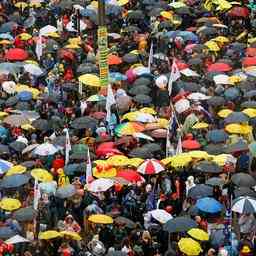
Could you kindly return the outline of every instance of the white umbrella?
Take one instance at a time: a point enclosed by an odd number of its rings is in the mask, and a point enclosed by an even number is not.
[[[111,188],[114,184],[114,181],[110,179],[103,178],[99,178],[99,179],[92,181],[88,186],[88,190],[91,192],[104,192]]]
[[[33,152],[35,154],[41,156],[46,156],[55,154],[55,153],[60,149],[54,146],[54,145],[47,142],[42,144],[38,146],[37,146]]]
[[[131,135],[136,138],[140,138],[151,141],[154,141],[154,139],[150,136],[140,132],[138,132]]]
[[[191,93],[190,96],[189,94],[187,98],[191,100],[206,100],[211,98],[211,97],[206,95],[202,93],[198,93],[199,92],[195,93]]]
[[[20,115],[21,114],[27,118],[27,120],[28,118],[30,122],[32,122],[40,118],[40,115],[35,111],[20,111]]]
[[[168,221],[173,218],[172,215],[165,211],[166,210],[161,209],[157,209],[149,212],[153,218],[160,222],[162,224],[166,223]]]
[[[232,210],[233,211],[242,214],[247,214],[256,213],[256,199],[252,197],[246,196],[241,196],[233,201]]]
[[[214,82],[218,85],[219,84],[232,84],[229,79],[229,76],[221,74],[219,75],[217,75],[213,77]]]
[[[2,87],[5,92],[9,94],[14,94],[16,91],[16,83],[13,81],[6,81],[2,83]]]
[[[188,77],[196,77],[201,76],[199,74],[189,68],[187,68],[182,70],[179,72]]]
[[[28,145],[25,149],[22,150],[22,154],[25,154],[30,152],[36,148],[36,147],[40,145],[38,144],[30,144],[32,145]]]
[[[48,25],[40,29],[39,34],[42,36],[46,36],[50,33],[53,33],[58,31],[57,28],[51,25]]]
[[[66,27],[67,30],[71,32],[77,32],[77,31],[74,27],[74,25],[72,21],[68,23]],[[82,31],[86,29],[87,27],[87,26],[81,19],[80,22],[80,30]]]
[[[39,76],[43,74],[43,73],[42,69],[38,66],[34,64],[28,64],[24,65],[24,67],[25,71],[35,76]]]
[[[145,123],[151,123],[156,122],[156,118],[152,115],[148,113],[139,112],[139,113],[136,117],[134,121]]]
[[[32,242],[19,235],[16,235],[12,237],[5,241],[6,244],[15,244],[19,243]]]
[[[179,114],[183,112],[184,112],[190,108],[190,104],[189,100],[185,99],[180,99],[182,100],[177,101],[174,106],[176,110]]]

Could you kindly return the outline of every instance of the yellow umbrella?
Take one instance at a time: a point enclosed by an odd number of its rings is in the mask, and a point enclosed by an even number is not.
[[[6,39],[5,40],[1,40],[0,43],[2,45],[8,45],[12,44],[12,42]]]
[[[15,5],[15,7],[23,9],[27,7],[29,5],[27,3],[23,2],[17,2]]]
[[[242,78],[239,76],[233,75],[235,76],[231,76],[227,79],[233,84],[236,84],[242,81]]]
[[[98,76],[91,74],[84,74],[86,75],[82,75],[78,78],[79,82],[81,82],[83,84],[94,87],[99,87],[100,85],[100,80]]]
[[[52,174],[48,172],[48,171],[44,169],[36,168],[31,171],[31,174],[33,178],[43,182],[49,182],[53,180],[53,178]]]
[[[54,38],[60,38],[60,35],[56,32],[50,32],[46,34],[46,36]]]
[[[66,231],[62,231],[61,230],[60,235],[65,236],[67,236],[73,239],[74,240],[78,241],[82,240],[81,236],[77,233],[75,232],[64,230]]]
[[[138,111],[149,114],[156,115],[157,113],[153,108],[147,107],[145,107],[141,109]]]
[[[208,159],[210,156],[206,151],[195,150],[187,152],[187,154],[193,158],[202,159]]]
[[[217,42],[224,43],[229,43],[229,39],[227,37],[221,36],[219,36],[212,39],[212,40]]]
[[[209,234],[203,230],[198,228],[193,228],[191,229],[187,232],[192,238],[193,238],[197,240],[204,241],[208,241],[209,239]]]
[[[118,0],[117,2],[119,6],[123,6],[129,3],[129,0]]]
[[[133,50],[129,52],[129,53],[137,55],[139,55],[141,53],[137,50]],[[140,64],[140,66],[141,66],[141,65]]]
[[[230,124],[225,127],[225,129],[226,131],[233,134],[248,134],[252,131],[252,127],[246,124]]]
[[[21,84],[17,84],[16,88],[16,92],[27,91],[31,88],[27,85]]]
[[[5,117],[9,115],[7,112],[0,111],[0,118],[1,118]]]
[[[95,160],[93,163],[100,166],[104,166],[107,165],[107,161],[105,160]]]
[[[256,109],[250,108],[246,108],[248,109],[244,109],[242,112],[249,116],[251,118],[252,118],[256,117]]]
[[[37,8],[41,7],[41,3],[37,2],[39,3],[35,2],[32,2],[28,5],[31,7]]]
[[[202,249],[199,243],[191,238],[181,238],[179,242],[178,241],[178,246],[181,252],[189,256],[195,256],[199,255],[202,251]]]
[[[224,118],[228,117],[233,111],[229,109],[224,109],[220,110],[217,114],[219,117]]]
[[[160,161],[165,165],[167,165],[171,163],[172,166],[175,167],[179,167],[186,166],[191,160],[192,162],[192,157],[190,156],[186,153],[183,153],[170,157],[163,159]]]
[[[19,200],[11,198],[3,198],[0,202],[0,208],[4,210],[9,212],[19,209],[21,206],[21,202]]]
[[[129,166],[137,167],[143,163],[145,161],[143,159],[139,158],[130,158],[129,161]]]
[[[116,168],[104,168],[104,166],[100,167],[97,167],[93,168],[92,173],[93,171],[93,176],[97,178],[112,178],[116,176],[117,175],[117,171]]]
[[[172,12],[164,11],[163,10],[160,14],[161,16],[167,19],[171,19],[173,15]]]
[[[220,51],[220,49],[217,43],[213,41],[209,41],[207,42],[203,45],[207,46],[210,51],[214,51],[215,52]]]
[[[209,124],[204,122],[199,122],[192,126],[193,129],[203,129],[208,128]]]
[[[27,33],[22,33],[18,35],[21,40],[26,41],[32,38],[32,35],[31,35]]]
[[[52,230],[47,230],[49,231],[40,232],[38,236],[39,239],[44,240],[48,240],[56,238],[61,236],[61,235],[58,231]]]
[[[80,49],[81,47],[77,44],[69,44],[67,45],[63,48],[74,49]]]
[[[232,155],[228,154],[222,154],[214,156],[213,157],[212,161],[219,165],[220,166],[224,166],[226,163],[228,158],[232,157]]]
[[[169,124],[169,120],[168,120],[164,118],[159,118],[157,121],[158,125],[159,123],[160,128],[167,128]]]
[[[88,221],[99,224],[112,224],[113,222],[113,221],[112,217],[108,216],[109,215],[99,214],[94,214],[90,216],[89,215]]]
[[[26,172],[26,170],[27,168],[21,165],[15,165],[17,166],[12,166],[8,171],[6,174],[6,176],[10,176],[16,174],[21,174],[25,172]]]
[[[68,39],[68,43],[72,45],[73,44],[74,44],[78,45],[82,43],[81,38],[79,37],[75,37],[77,38],[72,38]]]
[[[130,112],[122,116],[123,121],[124,119],[128,119],[130,121],[135,121],[137,117],[140,112],[138,111],[133,111],[135,112]]]
[[[107,161],[108,164],[115,166],[125,166],[129,165],[129,158],[125,156],[121,155],[117,155],[110,157]]]
[[[179,2],[173,2],[169,4],[169,5],[175,9],[180,9],[178,8],[186,7],[186,4],[182,2],[178,1]]]
[[[94,9],[98,9],[98,1],[92,1],[89,6],[90,6]]]
[[[36,130],[35,129],[31,124],[24,124],[26,125],[22,125],[21,128],[22,129],[26,131],[32,130]]]

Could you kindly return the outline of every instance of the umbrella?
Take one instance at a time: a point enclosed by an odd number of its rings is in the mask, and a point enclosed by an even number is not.
[[[26,208],[21,208],[13,212],[13,218],[18,221],[23,222],[31,221],[35,218],[36,214],[36,210],[32,207],[24,207]]]
[[[170,232],[168,233],[182,232],[190,230],[192,228],[193,228],[197,227],[197,223],[195,221],[188,217],[184,216],[180,217],[178,217],[171,219],[164,224],[163,228],[164,230]]]
[[[132,229],[134,229],[136,227],[136,223],[129,219],[125,217],[120,216],[116,218],[115,217],[114,222],[120,225],[124,225],[129,228]]]
[[[203,230],[198,228],[194,228],[190,229],[187,233],[193,238],[200,241],[208,241],[209,239],[209,234]]]
[[[11,227],[6,226],[2,226],[1,228],[0,226],[0,238],[5,239],[7,239],[16,235],[17,232],[10,228]]]
[[[216,130],[218,129],[209,131],[208,132],[206,136],[207,140],[208,140],[214,143],[218,143],[225,142],[228,138],[228,134],[223,130]]]
[[[70,184],[68,185],[67,185],[63,187],[59,187],[57,190],[55,195],[56,197],[64,199],[64,198],[68,198],[76,194],[76,189],[74,185]]]
[[[40,232],[38,236],[39,239],[44,240],[54,239],[55,238],[60,237],[60,233],[54,230],[47,230],[49,231]]]
[[[207,197],[206,197],[199,199],[196,203],[196,207],[201,211],[207,213],[214,214],[222,211],[223,207],[223,205],[219,202],[213,198]]]
[[[182,143],[182,148],[192,150],[201,148],[201,144],[196,140],[192,139],[185,139],[187,140],[183,140]]]
[[[18,103],[19,100],[17,96],[12,96],[14,97],[10,97],[5,101],[5,105],[8,107],[11,107]]]
[[[67,165],[64,167],[64,171],[66,175],[76,175],[74,174],[78,172],[82,173],[86,171],[86,165],[85,163],[81,163],[79,164],[71,164]]]
[[[212,187],[209,186],[204,184],[199,184],[195,186],[190,189],[189,189],[188,193],[188,197],[191,197],[193,199],[197,199],[208,196],[212,196],[213,195],[213,191]]]
[[[98,224],[111,224],[113,223],[113,219],[110,216],[102,214],[94,214],[90,216],[89,215],[88,221]]]
[[[256,180],[250,175],[249,174],[240,172],[241,173],[237,173],[233,175],[232,174],[231,180],[235,185],[245,187],[252,187],[256,185]]]
[[[6,161],[2,159],[0,159],[0,174],[2,174],[8,171],[13,165],[11,162]]]
[[[123,61],[129,64],[137,63],[139,60],[139,56],[135,54],[129,53],[126,54],[122,57]]]
[[[214,186],[218,186],[222,187],[225,183],[226,182],[222,179],[218,177],[213,177],[209,179],[204,183],[207,185]]]
[[[48,25],[44,26],[44,27],[40,29],[39,34],[43,36],[48,36],[46,35],[52,33],[57,32],[57,28],[53,26],[49,25]]]
[[[131,135],[136,132],[143,132],[144,130],[144,125],[140,124],[141,123],[131,122],[126,122],[128,123],[123,123],[116,126],[115,131],[116,134],[120,137],[126,135]]]
[[[136,10],[129,12],[127,18],[129,20],[140,20],[145,18],[143,17],[145,17],[143,12],[140,10]]]
[[[213,63],[215,64],[211,64],[208,68],[208,72],[225,72],[233,70],[231,69],[233,68],[229,65],[225,63]]]
[[[26,172],[26,167],[25,167],[21,165],[14,165],[16,166],[12,166],[8,171],[6,174],[6,176],[9,176],[17,174],[24,174],[22,173]]]
[[[45,182],[49,182],[53,180],[53,178],[52,174],[48,172],[49,171],[43,169],[37,168],[38,169],[33,169],[31,172],[31,176],[35,179],[39,181]]]
[[[1,25],[0,29],[0,33],[3,33],[12,32],[15,27],[18,27],[18,24],[16,22],[10,21],[8,22],[7,22]]]
[[[168,221],[173,218],[171,214],[170,214],[166,211],[162,209],[155,209],[157,210],[153,210],[149,212],[154,219],[158,221],[162,224],[166,223]]]
[[[29,73],[35,76],[41,76],[43,74],[43,70],[38,66],[34,64],[28,64],[24,65],[24,70]]]
[[[222,169],[214,162],[209,161],[205,160],[203,161],[201,161],[194,165],[193,168],[194,170],[205,173],[218,173],[222,172]]]
[[[44,119],[38,119],[32,122],[32,126],[38,130],[43,131],[48,131],[50,129],[48,121]]]
[[[28,59],[29,55],[28,54],[25,50],[18,48],[12,48],[8,50],[5,55],[5,58],[10,61],[23,61],[27,59]]]
[[[246,7],[245,7],[236,6],[232,8],[228,13],[228,15],[232,17],[236,17],[245,18],[249,16],[250,12],[248,8]]]
[[[161,164],[159,160],[152,159],[148,159],[142,164],[138,167],[137,171],[142,174],[147,175],[157,174],[165,170],[164,166]]]
[[[152,102],[152,98],[150,96],[143,94],[139,94],[134,97],[133,98],[134,101],[140,104],[148,104]]]
[[[240,93],[238,89],[236,88],[228,88],[226,91],[225,89],[224,96],[227,100],[235,100],[238,96],[239,98]]]
[[[5,123],[10,125],[11,126],[15,127],[19,127],[26,124],[29,124],[29,120],[23,115],[10,115],[6,117],[3,121]]]
[[[256,199],[248,196],[243,196],[236,198],[232,203],[232,211],[242,214],[248,214],[255,213],[256,211]]]
[[[114,181],[110,179],[102,178],[98,178],[100,179],[97,179],[91,182],[87,187],[90,192],[95,192],[93,193],[100,192],[104,192],[111,188],[114,184]]]
[[[21,207],[21,202],[19,200],[11,198],[3,198],[0,202],[0,208],[6,211],[11,212],[15,210],[16,210]]]
[[[200,254],[202,251],[202,249],[199,243],[191,238],[181,238],[178,243],[179,250],[185,254],[187,255],[191,255],[195,256]]]
[[[139,85],[141,86],[132,87],[129,91],[128,90],[129,94],[134,95],[142,94],[146,95],[150,93],[151,91],[151,89],[144,85]]]
[[[2,179],[0,183],[0,187],[3,188],[16,188],[28,183],[29,179],[30,178],[26,175],[22,174],[17,174],[15,175],[7,176]]]
[[[33,151],[33,153],[40,156],[44,156],[53,155],[57,152],[59,151],[59,149],[53,145],[47,142],[45,143],[44,143],[36,147]]]
[[[84,117],[77,118],[71,123],[71,127],[75,129],[90,129],[94,130],[96,128],[97,120],[91,117],[88,116]]]
[[[12,237],[7,240],[4,241],[5,244],[11,244],[26,243],[30,243],[31,241],[26,239],[23,237],[19,235],[16,235]]]
[[[134,149],[129,152],[129,156],[131,157],[135,157],[136,159],[136,157],[145,159],[149,159],[153,157],[153,153],[151,152],[146,148],[136,148]]]
[[[128,181],[128,182],[135,183],[139,182],[144,181],[143,177],[140,174],[133,170],[122,170],[120,171],[119,171],[116,177],[119,177],[124,179]]]
[[[33,150],[38,146],[40,145],[38,144],[33,144],[29,145],[22,150],[22,154],[25,154],[32,151]]]
[[[238,123],[245,123],[249,121],[249,116],[242,112],[233,112],[229,114],[227,118],[224,119],[225,124]]]
[[[18,141],[15,141],[9,144],[9,146],[17,152],[21,152],[26,148],[26,144],[22,142]]]
[[[72,159],[85,160],[87,159],[87,155],[88,147],[86,144],[76,144],[74,145],[73,145],[70,157]],[[90,153],[90,156],[93,157],[94,157],[93,153]]]
[[[212,106],[217,106],[215,107],[220,106],[221,106],[225,104],[225,99],[223,97],[219,96],[214,96],[212,97],[208,100],[207,101],[208,104]]]
[[[234,194],[235,194],[235,198],[243,196],[247,196],[251,197],[256,198],[256,192],[248,187],[237,187],[239,188],[235,189]]]
[[[65,230],[66,231],[61,231],[60,234],[61,236],[65,236],[69,237],[74,240],[77,241],[78,241],[82,240],[81,236],[76,232]]]

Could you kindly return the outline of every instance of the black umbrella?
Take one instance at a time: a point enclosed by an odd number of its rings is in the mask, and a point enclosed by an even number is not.
[[[127,253],[122,251],[109,251],[106,256],[127,256]]]
[[[245,123],[249,121],[249,117],[245,114],[242,112],[232,112],[232,113],[228,115],[228,117],[224,119],[225,124],[238,123]]]
[[[223,97],[219,96],[215,96],[211,97],[211,98],[207,100],[207,102],[209,105],[217,107],[217,106],[221,106],[225,104],[225,99]]]
[[[153,155],[150,151],[145,148],[136,148],[132,150],[131,150],[128,155],[131,157],[135,157],[136,159],[136,157],[146,159],[152,158],[153,156]]]
[[[15,109],[23,111],[26,110],[31,110],[31,106],[30,103],[26,102],[19,102],[15,105]]]
[[[247,46],[245,43],[242,43],[236,42],[231,44],[230,43],[229,48],[231,48],[232,50],[239,51],[240,51],[248,47]]]
[[[231,180],[235,185],[243,187],[252,187],[256,185],[256,180],[250,175],[246,173],[243,173],[239,172],[241,173],[237,173],[233,175],[232,174]]]
[[[14,231],[14,230],[7,226],[2,226],[4,227],[0,227],[0,238],[3,239],[7,239],[17,234],[18,233]]]
[[[86,116],[84,117],[77,118],[71,123],[71,127],[75,129],[90,129],[94,130],[95,129],[97,124],[97,120],[93,118]]]
[[[192,58],[188,61],[188,65],[200,65],[203,63],[203,59],[201,58],[194,57],[196,58]]]
[[[241,108],[256,108],[256,101],[246,101],[241,104]]]
[[[250,90],[252,91],[245,92],[244,97],[247,98],[255,97],[256,95],[256,90]]]
[[[162,8],[154,8],[147,14],[150,16],[159,16],[160,14],[163,10]]]
[[[200,90],[201,86],[199,83],[190,82],[178,81],[177,84],[178,87],[182,88],[186,91],[191,92],[198,92]]]
[[[135,54],[129,53],[126,54],[122,57],[123,61],[129,64],[137,63],[139,60],[139,56]]]
[[[189,217],[183,216],[185,217],[178,217],[171,219],[164,224],[163,228],[164,230],[170,232],[168,233],[183,232],[190,230],[191,228],[195,228],[197,227],[197,223]]]
[[[1,180],[0,185],[1,188],[14,188],[19,187],[25,184],[27,184],[30,178],[26,175],[22,174],[14,174],[16,175],[6,176]]]
[[[140,28],[136,26],[132,25],[128,26],[124,28],[124,32],[136,32],[134,31],[140,32]]]
[[[9,144],[10,148],[11,148],[17,152],[21,152],[22,150],[26,148],[27,145],[24,143],[19,141],[15,141]]]
[[[236,143],[231,144],[226,147],[225,150],[226,153],[231,153],[231,154],[236,152],[247,151],[249,150],[248,145],[247,143],[241,140]]]
[[[140,85],[142,86],[133,87],[127,92],[132,95],[145,94],[147,95],[148,94],[151,92],[151,89],[144,85]]]
[[[25,20],[23,24],[25,28],[29,28],[33,26],[34,26],[35,22],[36,22],[36,18],[33,16],[28,17],[26,20]]]
[[[140,20],[145,18],[143,11],[139,10],[134,10],[136,11],[132,11],[128,13],[127,19],[130,20]]]
[[[136,223],[129,219],[125,217],[120,216],[116,218],[115,218],[114,222],[120,225],[123,225],[131,229],[134,229],[136,227]]]
[[[222,171],[221,167],[214,162],[209,161],[205,160],[203,161],[201,161],[194,165],[193,168],[195,171],[207,173],[218,173],[222,172]]]
[[[213,27],[205,26],[205,28],[202,28],[199,33],[199,34],[203,34],[208,36],[217,34],[217,29]]]
[[[139,86],[143,86],[141,85],[145,86],[149,86],[152,82],[150,78],[144,77],[141,77],[137,78],[133,83],[133,85],[134,87]]]
[[[13,218],[16,219],[16,220],[21,222],[32,221],[36,215],[36,210],[31,206],[32,207],[27,207],[18,209],[18,210],[13,213]]]
[[[8,21],[10,22],[7,22],[1,25],[0,28],[0,33],[3,33],[12,32],[15,27],[18,27],[18,24],[17,23],[13,21]]]
[[[80,74],[95,73],[99,72],[98,71],[98,67],[95,64],[91,63],[83,63],[79,65],[77,69],[77,73]]]
[[[217,248],[223,246],[225,241],[225,236],[223,232],[223,229],[218,229],[220,230],[216,230],[216,231],[211,233],[210,238],[211,245]]]
[[[49,121],[49,127],[55,130],[61,128],[63,128],[65,123],[63,119],[64,118],[59,117],[61,116],[54,115],[54,117],[53,115]]]
[[[66,136],[64,135],[60,136],[57,136],[54,140],[53,138],[52,144],[63,147],[65,147],[66,143]]]
[[[191,14],[191,9],[188,7],[182,7],[180,8],[179,8],[176,10],[175,11],[176,14],[182,15],[186,14],[187,15],[191,15],[192,13]]]
[[[218,143],[219,144],[214,144],[210,143],[212,144],[208,144],[203,148],[205,152],[206,151],[208,154],[217,155],[222,153],[226,153],[225,152],[224,144]]]
[[[57,190],[55,195],[57,196],[55,197],[61,198],[63,199],[68,198],[76,194],[76,187],[75,189],[74,185],[70,184],[68,185],[67,185],[63,187],[59,187]]]
[[[198,199],[208,196],[212,196],[213,194],[213,188],[204,184],[199,184],[195,186],[190,189],[189,189],[188,193],[188,197],[191,197],[193,199]]]
[[[24,161],[26,162],[22,162],[21,165],[25,167],[31,169],[29,168],[35,167],[36,163],[35,161]]]
[[[133,98],[134,101],[140,104],[148,104],[152,102],[152,98],[150,96],[143,94],[139,94],[134,97]]]
[[[77,92],[78,90],[78,88],[77,84],[73,83],[65,83],[63,84],[62,85],[62,89],[66,92]]]
[[[206,136],[207,140],[211,141],[209,142],[218,143],[224,142],[228,139],[228,135],[224,130],[220,129],[214,129],[216,130],[212,130],[208,132]]]
[[[213,177],[209,179],[208,179],[205,184],[207,185],[214,186],[219,186],[221,187],[226,183],[223,181],[224,180],[218,177]]]
[[[64,171],[66,175],[76,175],[76,173],[84,173],[86,170],[86,163],[83,163],[79,164],[70,164],[64,167]]]
[[[158,26],[158,28],[160,31],[164,29],[171,29],[173,26],[170,22],[166,21],[162,21]]]
[[[248,187],[237,187],[239,188],[235,189],[234,193],[236,198],[242,196],[248,196],[256,198],[256,192]]]
[[[8,154],[9,156],[10,152],[9,147],[6,145],[0,144],[0,155]]]
[[[150,152],[157,152],[162,150],[161,146],[159,144],[155,143],[148,143],[144,145],[143,145],[142,149],[143,148],[149,151]]]
[[[16,96],[11,96],[13,97],[9,97],[6,101],[5,104],[8,108],[9,107],[13,106],[17,104],[19,100]]]
[[[38,119],[32,122],[32,126],[36,128],[37,130],[44,131],[48,131],[50,129],[49,124],[49,122],[47,120],[43,119]]]

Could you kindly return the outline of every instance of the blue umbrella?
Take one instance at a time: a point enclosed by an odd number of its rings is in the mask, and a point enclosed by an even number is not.
[[[80,12],[81,15],[85,17],[90,17],[88,18],[92,17],[97,16],[97,12],[92,9],[91,9],[85,8],[87,9],[82,9]]]
[[[0,174],[2,174],[8,171],[13,165],[12,163],[4,160],[0,159]]]
[[[196,206],[200,211],[213,214],[216,213],[221,212],[223,208],[223,205],[219,202],[213,198],[207,197],[205,197],[198,200],[197,199]]]
[[[14,188],[19,187],[27,183],[28,183],[29,179],[30,179],[27,175],[21,174],[15,174],[17,175],[8,176],[4,177],[0,183],[0,187],[3,188]]]
[[[206,138],[210,141],[214,143],[219,143],[224,142],[228,139],[228,135],[224,130],[218,129],[220,130],[217,129],[213,130],[212,130],[207,133]]]
[[[225,98],[228,100],[235,100],[240,94],[239,90],[236,88],[228,88],[224,93]]]
[[[6,39],[11,41],[14,40],[13,36],[8,33],[1,33],[0,36],[1,39]]]
[[[18,92],[18,96],[17,94],[19,100],[24,101],[30,101],[31,100],[33,96],[31,92],[27,91],[23,91],[19,93]]]
[[[199,41],[198,38],[198,36],[192,32],[188,31],[179,31],[177,35],[177,36],[182,37],[184,41],[191,41],[195,43]]]
[[[0,33],[2,33],[11,32],[16,25],[17,27],[17,23],[12,21],[5,23],[0,26]]]
[[[108,15],[112,15],[117,16],[121,14],[122,12],[122,8],[120,6],[114,5],[106,5],[106,14]]]
[[[5,128],[1,126],[0,127],[0,138],[6,138],[8,135],[8,130]]]
[[[2,226],[4,227],[0,227],[0,238],[3,239],[7,239],[17,234],[16,233],[16,232],[9,227],[7,226]]]
[[[109,75],[110,82],[123,81],[127,80],[127,76],[124,75],[118,72],[110,72]]]

